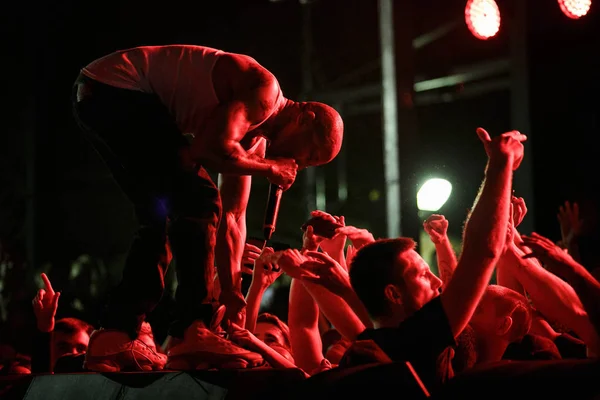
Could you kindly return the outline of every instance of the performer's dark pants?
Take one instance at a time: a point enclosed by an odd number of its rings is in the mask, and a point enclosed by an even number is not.
[[[188,144],[167,109],[155,95],[109,86],[80,75],[73,89],[73,108],[75,117],[82,130],[109,167],[116,181],[133,204],[139,224],[126,261],[121,282],[111,295],[105,314],[100,322],[102,327],[126,331],[134,339],[146,315],[156,306],[164,291],[164,278],[167,267],[167,235],[176,267],[178,285],[176,293],[177,313],[170,334],[181,337],[184,329],[197,319],[210,320],[212,313],[211,297],[214,273],[214,252],[216,233],[221,211],[219,191],[204,168],[194,171],[184,168],[180,163],[179,150]]]

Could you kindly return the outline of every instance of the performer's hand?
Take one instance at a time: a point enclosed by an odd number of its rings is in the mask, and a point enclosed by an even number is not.
[[[271,173],[268,178],[271,183],[279,185],[284,191],[288,189],[294,183],[298,169],[298,165],[294,159],[284,158],[274,160],[273,159],[274,163],[271,168]]]
[[[32,301],[35,317],[36,317],[38,330],[42,332],[50,332],[54,330],[55,321],[55,317],[57,309],[60,292],[55,292],[48,278],[45,273],[41,273],[41,277],[44,282],[45,289],[39,289],[39,290],[36,296]]]

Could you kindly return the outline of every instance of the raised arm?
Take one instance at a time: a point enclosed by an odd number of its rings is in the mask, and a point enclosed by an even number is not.
[[[256,326],[256,321],[258,316],[263,295],[267,288],[276,281],[283,271],[277,267],[273,260],[274,249],[266,246],[261,252],[258,258],[254,261],[254,265],[252,273],[252,280],[246,296],[247,308],[245,328],[254,333]]]
[[[447,234],[448,222],[443,215],[433,214],[424,222],[423,227],[430,237],[435,246],[437,257],[437,261],[439,273],[439,277],[443,283],[443,288],[445,288],[450,281],[456,267],[457,261],[455,253]]]
[[[344,299],[321,284],[313,283],[319,281],[319,277],[309,270],[311,269],[304,267],[311,259],[301,254],[298,250],[292,249],[288,249],[279,253],[278,265],[284,270],[284,272],[293,278],[299,279],[327,318],[343,336],[350,340],[355,340],[358,335],[365,329],[365,325],[361,321],[352,308]],[[346,273],[342,267],[338,265],[338,272]],[[309,282],[308,278],[312,278]]]
[[[513,170],[519,166],[523,156],[523,146],[522,142],[526,140],[525,136],[516,131],[505,133],[492,139],[486,131],[479,128],[477,132],[484,145],[488,158],[484,182],[466,225],[463,242],[463,249],[454,274],[441,295],[441,300],[452,330],[456,337],[460,334],[470,319],[491,278],[494,267],[504,248],[509,218]]]
[[[53,367],[52,362],[53,358],[52,349],[52,340],[55,323],[55,317],[61,292],[55,292],[46,274],[42,272],[41,277],[44,283],[45,289],[39,289],[37,294],[32,303],[37,324],[37,328],[32,346],[31,363],[31,368],[33,373],[39,373],[52,372]]]
[[[587,320],[595,329],[595,335],[589,335],[589,328],[580,334],[588,336],[581,338],[586,342],[593,355],[597,356],[600,350],[599,342],[600,328],[600,283],[580,264],[569,255],[557,246],[550,240],[540,235],[534,233],[530,236],[523,236],[524,243],[530,248],[532,252],[529,256],[534,256],[541,260],[551,272],[564,279],[571,285],[579,298],[587,314]]]
[[[507,261],[503,267],[509,270],[527,292],[534,306],[543,315],[550,320],[559,322],[575,332],[582,340],[592,348],[597,342],[597,335],[584,308],[573,287],[562,279],[542,267],[536,258],[522,258],[526,254],[513,243],[508,249],[504,256]]]
[[[231,323],[229,331],[231,340],[243,347],[256,352],[262,356],[269,364],[272,368],[298,368],[294,363],[281,355],[275,350],[259,339],[252,333],[248,330],[241,327],[234,323]],[[305,378],[309,375],[305,373]]]
[[[288,315],[288,325],[290,329],[290,338],[295,361],[299,367],[306,371],[311,372],[318,368],[323,358],[322,343],[318,325],[319,319],[319,308],[316,302],[301,282],[293,278],[290,288]]]

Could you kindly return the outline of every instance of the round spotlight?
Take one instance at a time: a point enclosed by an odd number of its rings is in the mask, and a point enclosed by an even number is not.
[[[563,13],[568,17],[574,19],[579,19],[587,14],[591,6],[591,0],[558,0],[559,5]]]
[[[452,186],[450,182],[444,179],[434,178],[436,179],[430,179],[424,183],[417,193],[417,206],[420,211],[430,211],[434,212],[439,210],[447,201],[452,191]]]
[[[494,0],[469,0],[465,8],[465,19],[468,27],[472,34],[479,39],[484,40],[488,39],[496,35],[500,28],[501,18],[499,8]]]

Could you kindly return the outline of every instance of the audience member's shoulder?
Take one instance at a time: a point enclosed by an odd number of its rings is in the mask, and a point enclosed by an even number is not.
[[[567,333],[563,333],[557,337],[554,341],[554,343],[558,349],[562,357],[562,358],[577,359],[583,359],[587,358],[587,348],[585,343],[581,340]]]
[[[557,347],[551,339],[539,335],[529,334],[524,336],[523,340],[518,343],[511,343],[508,347],[503,356],[503,360],[527,361],[530,360],[558,360],[562,359],[561,355]]]
[[[456,340],[457,344],[454,357],[452,359],[452,365],[455,372],[461,372],[474,366],[477,361],[476,337],[474,329],[468,324],[460,334]]]
[[[424,305],[424,306],[406,319],[400,326],[405,326],[413,324],[424,325],[422,324],[431,325],[442,325],[449,328],[449,325],[445,311],[442,305],[441,298],[442,297],[438,296]]]
[[[339,365],[342,366],[348,366],[361,365],[373,363],[385,363],[392,362],[392,360],[388,354],[384,351],[376,341],[369,339],[358,339],[350,346],[342,358]]]

